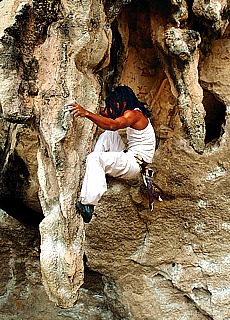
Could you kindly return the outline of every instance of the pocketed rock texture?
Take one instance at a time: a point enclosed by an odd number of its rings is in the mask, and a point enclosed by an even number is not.
[[[4,319],[138,319],[154,320],[203,319],[226,320],[230,318],[230,269],[229,171],[230,97],[229,71],[230,53],[229,2],[225,0],[195,1],[152,1],[48,0],[15,1],[2,0],[0,4],[1,21],[0,32],[0,169],[0,201],[2,229],[2,255],[1,308]],[[110,89],[119,84],[130,85],[140,100],[146,102],[152,113],[151,119],[157,135],[157,148],[152,166],[156,183],[168,194],[170,200],[155,203],[154,211],[149,211],[146,191],[141,177],[134,181],[108,178],[108,190],[101,199],[90,224],[85,225],[75,208],[85,169],[85,158],[92,148],[98,133],[96,126],[86,119],[73,119],[70,114],[63,112],[63,105],[75,99],[92,112],[96,112]]]

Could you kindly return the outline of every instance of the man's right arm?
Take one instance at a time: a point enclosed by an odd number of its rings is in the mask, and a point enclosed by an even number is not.
[[[108,117],[108,113],[106,109],[104,108],[106,107],[100,107],[100,113],[99,111],[100,115],[101,115],[105,117]]]
[[[87,118],[93,122],[101,128],[105,130],[115,131],[117,130],[126,128],[130,126],[136,122],[136,118],[134,115],[135,111],[129,111],[127,115],[119,117],[115,119],[112,119],[107,116],[107,117],[101,115],[95,114],[89,111],[84,108],[79,104],[75,102],[68,104],[68,105],[73,107],[70,111],[73,116],[78,116]]]

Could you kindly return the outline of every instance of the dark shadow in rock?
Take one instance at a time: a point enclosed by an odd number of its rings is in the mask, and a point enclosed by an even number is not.
[[[225,119],[226,109],[225,105],[218,101],[212,93],[206,90],[204,90],[204,94],[203,103],[206,113],[205,120],[206,128],[206,132],[205,143],[208,143],[214,140],[216,140],[220,138],[224,132]]]
[[[20,200],[12,198],[1,198],[0,201],[0,208],[4,210],[5,212],[19,221],[28,225],[33,226],[38,226],[41,221],[42,221],[44,217],[42,213],[36,211],[30,208],[21,202]]]

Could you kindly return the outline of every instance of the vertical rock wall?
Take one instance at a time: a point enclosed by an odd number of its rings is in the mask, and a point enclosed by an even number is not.
[[[229,285],[229,121],[230,91],[228,78],[229,52],[229,29],[228,24],[229,4],[225,1],[193,1],[169,1],[162,3],[155,1],[34,1],[25,2],[11,1],[0,1],[0,10],[5,22],[1,24],[0,87],[1,126],[1,207],[19,219],[26,213],[27,219],[40,219],[41,250],[40,259],[43,284],[50,299],[62,307],[72,307],[78,299],[79,289],[84,279],[83,254],[89,268],[102,275],[108,307],[115,317],[121,319],[229,319]],[[74,119],[62,110],[64,104],[74,99],[95,113],[107,90],[120,83],[130,85],[141,100],[147,102],[153,114],[151,119],[157,134],[157,151],[152,165],[156,181],[169,195],[171,200],[156,204],[153,212],[149,212],[145,188],[141,180],[129,182],[109,179],[109,190],[102,198],[92,222],[85,226],[80,216],[76,214],[75,205],[84,172],[84,159],[93,146],[96,127],[86,119]],[[206,133],[207,121],[218,123],[219,127],[214,137]],[[10,205],[15,196],[22,213],[16,213],[17,207]]]
[[[18,3],[13,1],[10,6],[5,0],[1,4],[1,12],[5,19],[5,24],[2,24],[1,41],[2,45],[1,92],[1,102],[2,114],[5,120],[15,123],[30,123],[37,132],[38,140],[37,160],[38,164],[39,196],[43,213],[45,217],[40,225],[41,239],[41,267],[44,285],[50,298],[60,305],[65,306],[73,305],[77,298],[78,290],[83,281],[83,249],[84,231],[82,219],[76,214],[75,203],[79,186],[82,168],[82,162],[91,149],[94,131],[93,125],[89,123],[85,127],[85,121],[74,121],[69,114],[65,114],[62,109],[64,104],[75,99],[95,112],[100,91],[99,83],[94,75],[94,70],[98,65],[108,54],[110,32],[105,31],[105,16],[102,4],[96,1],[67,1],[61,2],[55,1],[45,2],[39,1]],[[17,143],[15,138],[11,152],[13,153]]]

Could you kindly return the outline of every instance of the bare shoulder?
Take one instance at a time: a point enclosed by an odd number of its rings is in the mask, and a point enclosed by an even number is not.
[[[126,112],[125,110],[124,117],[126,117],[132,119],[132,123],[131,127],[138,130],[143,130],[148,124],[148,120],[146,116],[139,110],[127,110]]]
[[[139,110],[127,110],[124,112],[124,116],[127,117],[132,117],[138,119],[143,118],[141,117],[145,117],[141,111]]]

